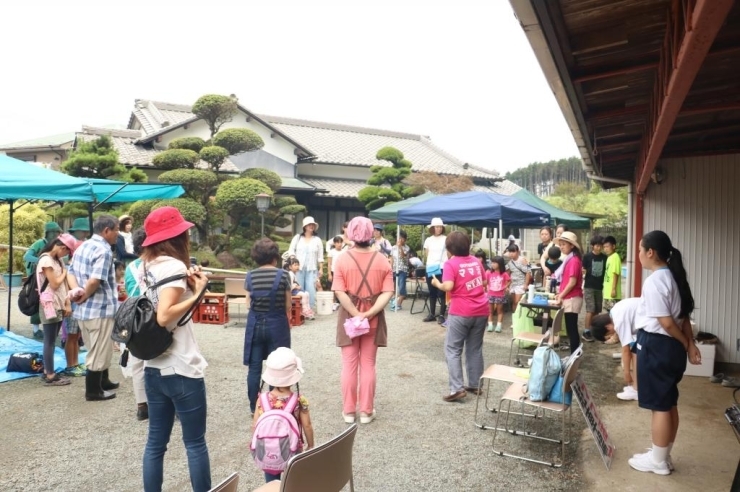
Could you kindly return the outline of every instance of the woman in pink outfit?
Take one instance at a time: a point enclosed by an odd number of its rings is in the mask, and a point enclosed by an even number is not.
[[[341,383],[343,398],[343,417],[346,423],[353,423],[356,419],[359,379],[359,402],[360,422],[364,424],[372,422],[375,417],[374,400],[376,385],[376,371],[375,367],[377,348],[387,346],[387,328],[383,310],[393,294],[394,288],[392,271],[386,258],[370,247],[373,234],[373,223],[366,217],[354,217],[347,226],[347,238],[354,243],[354,247],[336,258],[332,288],[340,304],[337,326],[337,345],[342,349],[342,364]],[[367,334],[350,339],[344,328],[345,319],[354,317],[369,320],[370,330]]]

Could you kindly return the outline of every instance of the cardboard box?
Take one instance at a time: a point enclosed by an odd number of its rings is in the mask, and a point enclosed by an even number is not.
[[[697,344],[701,354],[702,361],[700,365],[694,365],[687,361],[687,367],[684,375],[689,376],[711,377],[714,373],[714,369],[716,352],[716,345],[712,344]]]

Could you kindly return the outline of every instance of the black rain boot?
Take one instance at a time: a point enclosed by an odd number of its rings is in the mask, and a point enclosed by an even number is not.
[[[114,382],[109,379],[109,370],[107,369],[102,372],[101,388],[106,391],[117,389],[120,385],[118,382]]]
[[[148,411],[148,403],[144,402],[146,403],[143,403],[137,404],[137,420],[141,421],[146,420],[149,418]]]
[[[88,369],[87,371],[85,383],[86,383],[86,390],[85,397],[87,401],[97,401],[108,400],[116,397],[117,394],[102,390],[101,386],[102,376],[102,372],[96,371],[92,371]]]

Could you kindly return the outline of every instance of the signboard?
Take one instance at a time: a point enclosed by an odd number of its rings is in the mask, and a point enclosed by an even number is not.
[[[595,405],[586,386],[581,374],[578,374],[575,380],[570,386],[588,425],[592,433],[607,470],[609,470],[615,449],[615,447],[610,440],[605,426],[602,421]]]

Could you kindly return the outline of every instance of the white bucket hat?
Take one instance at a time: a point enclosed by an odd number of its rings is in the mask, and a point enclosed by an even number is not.
[[[301,359],[290,349],[285,347],[281,347],[270,353],[266,361],[262,378],[266,383],[274,387],[289,387],[297,383],[301,379],[304,372]]]
[[[441,218],[436,217],[431,220],[430,226],[429,224],[428,229],[430,229],[436,226],[440,226],[446,229],[446,225],[443,222]]]
[[[315,230],[318,230],[319,226],[319,224],[315,222],[314,218],[312,216],[308,216],[303,219],[302,226],[302,227],[305,231],[306,226],[313,224],[315,225]]]

